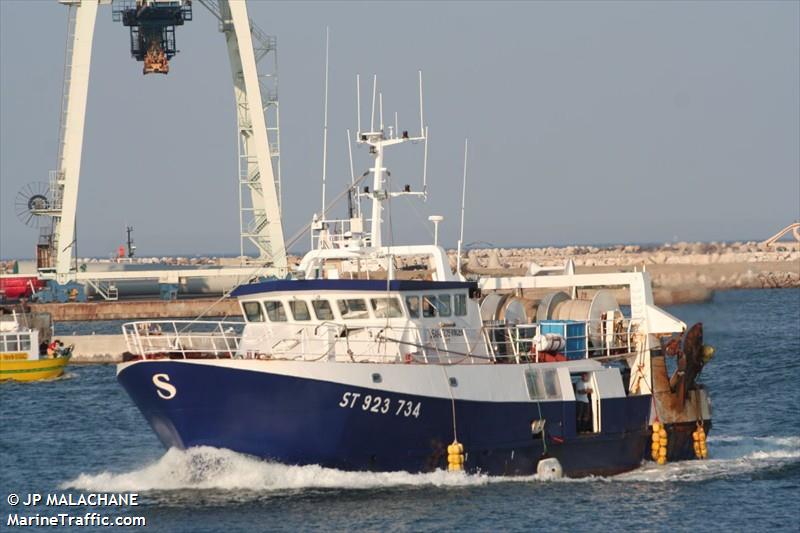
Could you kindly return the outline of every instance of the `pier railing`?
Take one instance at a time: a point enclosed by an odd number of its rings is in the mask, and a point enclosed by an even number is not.
[[[540,326],[536,324],[491,324],[478,329],[460,328],[451,323],[442,323],[432,328],[397,326],[360,326],[330,321],[319,323],[284,323],[253,328],[242,338],[243,322],[147,321],[127,323],[122,327],[130,353],[143,358],[220,358],[358,362],[388,362],[410,364],[540,363],[558,360],[613,356],[631,354],[636,348],[632,339],[638,330],[638,321],[628,319],[613,322],[587,323],[584,335],[566,338],[581,349],[566,350],[566,355],[539,351],[536,341]]]

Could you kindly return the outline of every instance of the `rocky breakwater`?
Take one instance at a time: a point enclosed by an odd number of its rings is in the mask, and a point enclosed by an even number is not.
[[[645,268],[651,275],[657,303],[666,304],[703,300],[709,298],[713,291],[740,288],[769,288],[800,287],[800,242],[780,242],[770,245],[753,242],[719,243],[691,243],[681,242],[651,246],[629,245],[604,246],[588,246],[470,249],[462,258],[468,272],[484,275],[523,275],[532,262],[544,267],[562,267],[570,258],[574,261],[577,273],[607,272]],[[455,265],[456,254],[450,251],[451,264]]]

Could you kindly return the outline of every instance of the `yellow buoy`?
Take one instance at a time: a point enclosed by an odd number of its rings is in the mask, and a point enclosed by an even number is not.
[[[701,421],[697,420],[697,429],[692,433],[692,436],[694,441],[694,445],[695,457],[698,459],[702,459],[706,458],[708,454],[707,450],[706,435]]]
[[[704,364],[707,364],[714,356],[715,352],[715,348],[710,345],[703,345],[702,356]]]
[[[659,422],[654,422],[652,425],[652,431],[651,455],[652,459],[660,465],[667,463],[668,447],[668,434],[664,425]]]
[[[464,467],[464,462],[463,445],[456,440],[447,447],[448,455],[448,471],[461,471]]]

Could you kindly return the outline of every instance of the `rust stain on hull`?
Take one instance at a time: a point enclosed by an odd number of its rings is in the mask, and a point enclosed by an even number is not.
[[[666,366],[665,356],[653,356],[651,360],[651,368],[653,379],[653,394],[656,411],[660,420],[667,424],[694,422],[701,420],[706,424],[711,420],[711,411],[708,393],[705,388],[700,385],[695,384],[693,389],[684,392],[685,381],[681,380],[680,385],[674,391],[670,384],[670,380]]]

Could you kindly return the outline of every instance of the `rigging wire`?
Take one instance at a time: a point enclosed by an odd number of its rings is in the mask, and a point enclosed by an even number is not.
[[[186,326],[179,331],[182,332],[205,316],[222,301],[230,296],[233,291],[246,283],[242,282],[236,284],[221,295],[218,299],[213,302],[196,317],[189,321]],[[283,250],[277,255],[273,257],[269,260],[274,262],[275,258],[279,258],[286,257],[288,249],[300,239],[310,229],[312,222],[308,222],[293,235],[285,245]],[[365,172],[347,188],[341,192],[329,203],[321,214],[320,219],[324,218],[328,211],[334,207],[351,189],[359,185],[370,172]],[[260,275],[260,273],[268,267],[268,263],[265,261],[255,266],[252,272],[244,277],[249,282]]]

